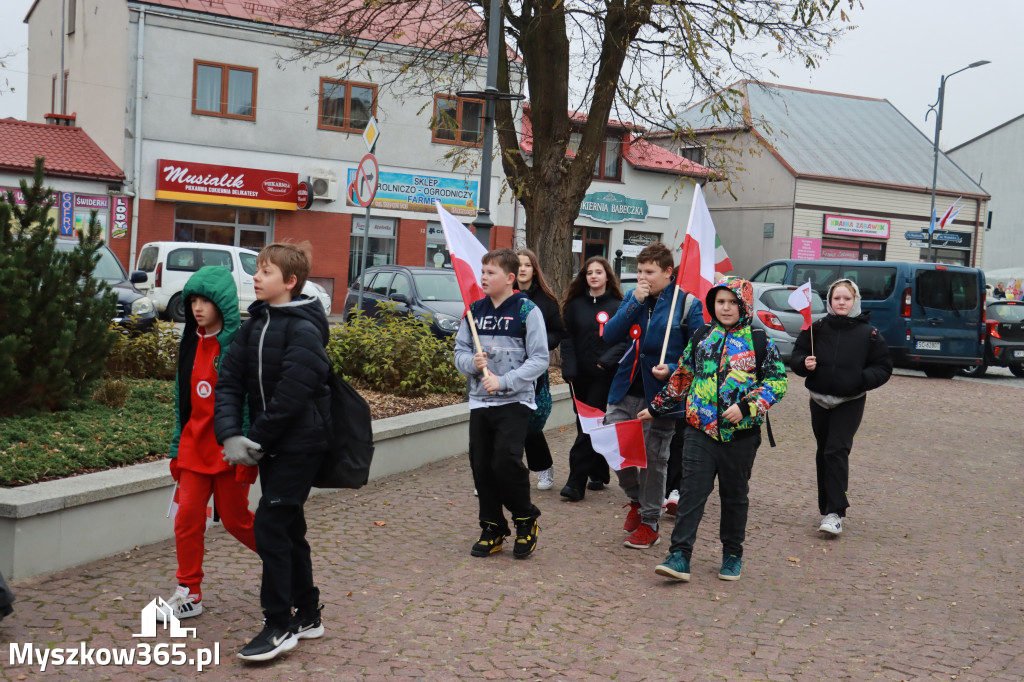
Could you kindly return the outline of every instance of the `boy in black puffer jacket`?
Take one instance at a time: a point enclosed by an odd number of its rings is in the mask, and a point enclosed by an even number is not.
[[[300,295],[310,270],[309,257],[294,244],[270,244],[260,252],[254,282],[258,301],[249,307],[251,318],[240,328],[221,367],[216,394],[215,432],[230,464],[258,465],[263,494],[255,515],[255,538],[263,569],[260,599],[265,617],[265,628],[237,654],[246,661],[267,661],[295,647],[299,639],[322,637],[318,589],[314,585],[303,507],[328,446],[330,419],[329,361],[325,351],[329,329],[324,310],[318,300]],[[244,401],[247,394],[251,426],[246,437],[242,435]]]
[[[812,428],[817,442],[816,461],[819,511],[824,516],[818,530],[834,536],[841,533],[848,502],[849,455],[854,437],[863,416],[867,392],[886,383],[891,375],[893,366],[886,342],[877,329],[870,325],[868,313],[861,313],[859,288],[852,280],[842,279],[830,285],[827,296],[829,314],[801,333],[796,341],[790,366],[797,375],[807,377],[805,384],[811,395],[810,406]],[[811,340],[813,334],[813,355]]]

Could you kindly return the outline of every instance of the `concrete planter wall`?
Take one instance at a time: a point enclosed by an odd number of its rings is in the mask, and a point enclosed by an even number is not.
[[[173,537],[173,524],[165,517],[174,487],[164,460],[17,488],[0,489],[0,573],[10,579],[19,579],[63,569]],[[464,403],[375,421],[374,428],[376,450],[370,480],[410,470],[465,452],[468,434],[468,406]],[[553,411],[547,425],[551,429],[574,423],[574,415],[567,385],[552,387]],[[253,487],[253,497],[258,500],[258,486]]]

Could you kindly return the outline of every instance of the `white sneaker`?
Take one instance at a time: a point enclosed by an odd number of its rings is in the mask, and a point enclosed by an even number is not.
[[[554,484],[553,467],[550,467],[549,469],[538,472],[538,479],[537,490],[548,490],[552,488]]]
[[[200,615],[203,611],[202,604],[197,595],[190,593],[189,588],[183,585],[179,585],[176,589],[175,594],[165,602],[171,609],[174,616],[179,620],[194,617]],[[156,614],[157,621],[162,624],[168,619],[164,609],[157,609]]]
[[[678,490],[672,490],[663,505],[663,513],[668,516],[675,517],[677,511],[680,495]]]
[[[842,531],[842,519],[838,514],[832,513],[824,517],[818,530],[832,535],[839,535]]]

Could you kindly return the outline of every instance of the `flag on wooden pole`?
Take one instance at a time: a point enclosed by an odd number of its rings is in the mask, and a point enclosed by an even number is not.
[[[716,245],[717,237],[713,223],[700,186],[696,185],[684,242],[677,284],[683,291],[695,295],[699,301],[704,301],[714,282],[714,274],[716,270]],[[710,310],[704,305],[703,315],[706,323],[711,321]]]
[[[471,233],[469,229],[443,208],[439,200],[436,205],[447,245],[464,303],[467,309],[471,303],[484,297],[481,285],[482,259],[487,252],[487,248]]]

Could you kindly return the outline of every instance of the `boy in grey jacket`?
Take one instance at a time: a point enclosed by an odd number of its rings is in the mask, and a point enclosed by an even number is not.
[[[472,556],[484,557],[499,551],[510,532],[503,506],[511,512],[517,530],[513,556],[520,559],[528,557],[536,547],[540,510],[531,502],[528,470],[523,462],[524,441],[530,416],[535,408],[534,382],[547,369],[549,360],[546,329],[542,313],[524,294],[514,291],[513,286],[519,265],[518,256],[509,248],[489,251],[482,259],[481,286],[486,296],[470,305],[482,350],[476,353],[468,316],[463,319],[456,337],[454,356],[456,368],[469,379],[470,433],[470,460],[479,503],[480,538],[471,549]]]

